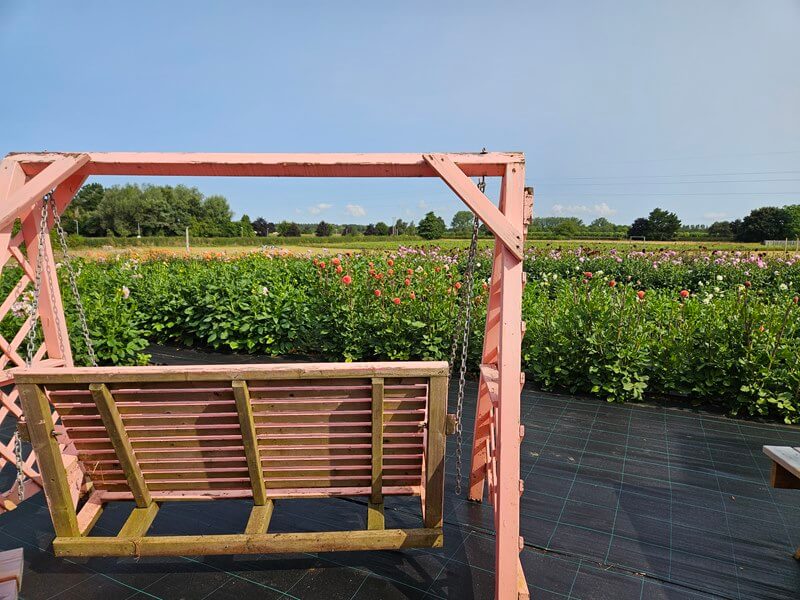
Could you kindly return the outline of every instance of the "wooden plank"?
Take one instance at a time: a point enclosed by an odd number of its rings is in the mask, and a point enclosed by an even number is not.
[[[800,480],[800,450],[789,446],[773,446],[765,445],[762,452],[769,457],[773,462],[783,468],[787,473]]]
[[[432,377],[430,381],[428,415],[428,427],[425,462],[426,466],[425,481],[425,517],[424,522],[426,527],[431,528],[441,527],[443,514],[444,471],[445,467],[444,457],[446,440],[445,427],[447,404],[448,377]]]
[[[90,152],[87,168],[90,174],[100,175],[183,176],[248,176],[271,177],[435,177],[436,173],[427,164],[420,153],[327,154],[199,153],[118,152]],[[518,152],[489,152],[485,153],[451,153],[447,155],[469,176],[502,176],[504,165],[524,160],[523,154]],[[10,159],[18,162],[28,175],[35,174],[52,162],[66,156],[77,156],[77,153],[21,153],[8,155]]]
[[[500,311],[499,353],[497,362],[498,374],[498,401],[496,453],[497,472],[495,513],[496,531],[496,576],[495,597],[500,598],[513,598],[517,593],[517,570],[520,546],[519,527],[520,485],[520,402],[522,319],[523,266],[521,258],[506,247],[501,252],[502,261]],[[504,212],[515,227],[521,228],[524,216],[524,165],[508,165],[503,180]]]
[[[116,407],[113,396],[105,384],[91,383],[90,388],[91,393],[115,451],[135,500],[137,507],[142,508],[147,507],[153,502],[149,492],[132,446],[119,413]]]
[[[523,230],[520,223],[514,224],[492,203],[469,177],[446,154],[425,154],[425,159],[439,174],[444,181],[483,222],[490,231],[518,258],[522,261],[524,250]]]
[[[448,374],[448,364],[443,361],[409,361],[405,362],[323,363],[301,363],[258,365],[249,364],[225,365],[153,366],[47,368],[13,369],[11,373],[17,383],[69,384],[103,382],[107,384],[130,383],[195,382],[268,379],[272,380],[303,379],[394,377],[434,377]]]
[[[247,383],[241,380],[234,380],[232,384],[238,413],[241,432],[249,473],[255,505],[262,506],[266,504],[265,485],[261,464],[258,437],[256,431]]]
[[[368,505],[367,522],[368,530],[385,529],[384,505],[382,489],[383,485],[383,467],[384,415],[384,378],[372,378],[372,400],[371,411],[372,415],[371,432],[372,455],[371,460],[371,493]]]
[[[143,508],[137,507],[134,508],[118,534],[119,538],[138,538],[145,535],[152,524],[159,510],[159,505],[155,502],[151,502],[148,506]]]
[[[370,485],[361,486],[332,488],[305,488],[301,489],[285,487],[267,490],[267,496],[274,500],[296,498],[326,498],[346,496],[368,496],[371,492]],[[221,499],[243,499],[252,497],[252,490],[248,489],[208,490],[181,490],[153,491],[152,496],[155,502],[176,501],[203,501]],[[384,496],[391,495],[420,496],[422,486],[416,485],[384,486],[383,490]],[[104,502],[124,500],[133,500],[132,494],[126,490],[115,491],[105,490],[99,490]]]
[[[0,209],[0,231],[14,223],[15,219],[30,212],[46,193],[74,174],[90,161],[87,153],[68,156],[59,156],[25,184],[22,188],[12,193]]]
[[[267,532],[269,524],[274,508],[274,501],[268,498],[265,504],[261,505],[254,505],[251,511],[245,531],[245,534],[262,534]]]
[[[414,529],[366,530],[304,533],[275,533],[185,536],[160,536],[131,538],[107,537],[60,537],[53,541],[54,553],[61,557],[118,556],[151,556],[206,555],[212,548],[217,555],[275,553],[357,551],[364,550],[395,550],[420,547],[434,548],[443,546],[443,534],[441,528]]]
[[[103,511],[104,506],[101,495],[98,491],[93,492],[77,515],[78,526],[82,536],[88,535],[93,527],[96,523]]]
[[[54,427],[49,403],[43,390],[37,385],[19,385],[18,388],[32,443],[42,475],[42,483],[48,503],[55,531],[57,536],[72,537],[80,537],[80,531],[74,506],[72,500],[68,478],[58,443],[53,433]]]
[[[773,488],[788,489],[800,489],[800,478],[795,474],[787,469],[777,462],[773,462],[771,468],[771,476],[770,483]]]

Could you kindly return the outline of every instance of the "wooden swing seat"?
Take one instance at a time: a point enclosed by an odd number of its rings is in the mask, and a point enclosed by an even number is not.
[[[448,369],[446,362],[376,362],[162,367],[37,367],[13,370],[27,421],[27,434],[37,454],[55,531],[54,550],[57,556],[127,556],[339,551],[441,546]],[[254,503],[245,531],[228,535],[188,535],[146,536],[161,503],[172,501],[231,499],[252,498]],[[276,499],[367,496],[366,530],[305,533],[266,533]],[[421,496],[422,527],[415,529],[384,529],[383,501],[385,495]],[[107,502],[128,500],[136,504],[117,536],[89,535]],[[67,443],[90,481],[91,495],[76,512],[77,490],[71,488],[59,443]],[[53,406],[61,419],[53,424]]]

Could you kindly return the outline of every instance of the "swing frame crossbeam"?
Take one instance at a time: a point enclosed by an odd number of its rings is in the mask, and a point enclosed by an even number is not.
[[[482,501],[486,489],[494,512],[496,530],[496,599],[526,598],[529,596],[518,555],[524,545],[519,535],[519,506],[523,480],[520,479],[520,444],[524,432],[520,424],[523,261],[525,231],[533,209],[532,190],[524,187],[525,166],[522,152],[436,153],[437,154],[219,154],[219,153],[44,152],[44,153],[12,153],[0,162],[0,266],[15,260],[23,269],[22,278],[0,308],[1,319],[32,283],[37,256],[23,253],[21,247],[33,247],[40,235],[36,209],[44,195],[53,190],[53,208],[61,214],[90,175],[116,176],[373,177],[373,178],[440,177],[495,236],[474,436],[468,499]],[[37,313],[29,317],[12,341],[0,337],[1,386],[15,383],[12,368],[26,366],[18,351],[31,327],[41,324],[43,341],[34,356],[33,368],[66,373],[76,371],[68,344],[59,348],[59,338],[68,339],[49,236],[46,236],[42,256],[50,268],[44,270]],[[55,409],[40,421],[46,421],[56,437],[51,437],[50,459],[40,459],[40,466],[49,478],[53,455],[62,462],[64,479],[62,493],[74,509],[90,489],[74,443],[68,436]],[[375,547],[373,538],[383,536],[383,547],[401,548],[409,545],[408,531],[415,531],[417,545],[440,545],[430,529],[407,530],[390,543],[386,535],[394,530],[356,532],[361,536],[352,540],[365,548]],[[21,419],[20,390],[6,387],[0,392],[0,425],[5,419]],[[26,495],[43,487],[42,475],[36,470],[36,456],[32,451],[23,463]],[[306,543],[301,534],[297,540],[284,539],[279,549],[271,538],[258,537],[258,551],[292,551]],[[500,196],[496,206],[473,181],[472,177],[500,177]],[[174,554],[176,550],[158,536],[133,549],[142,554]],[[235,551],[254,546],[247,533],[220,537],[218,546]],[[109,554],[129,554],[130,542],[118,540],[110,543]],[[8,461],[14,461],[12,446],[0,444],[0,469]],[[13,491],[5,492],[0,510],[13,508]],[[336,543],[317,545],[317,550],[340,550]],[[18,234],[11,233],[18,218],[23,226]],[[181,536],[191,545],[191,536]]]

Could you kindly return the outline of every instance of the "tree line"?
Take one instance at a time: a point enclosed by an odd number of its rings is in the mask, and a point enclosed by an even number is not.
[[[419,236],[425,239],[437,239],[445,236],[468,237],[472,232],[474,216],[470,210],[456,211],[448,227],[443,218],[430,211],[417,223],[398,220],[390,224],[382,221],[367,224],[299,223],[287,221],[275,223],[260,217],[253,220],[246,214],[236,221],[226,197],[219,195],[204,196],[196,187],[129,184],[105,187],[97,182],[82,187],[64,215],[68,231],[91,237],[112,236],[182,236],[187,228],[193,237],[250,237],[315,235],[321,237],[336,235],[351,236]],[[800,204],[781,207],[763,207],[755,209],[742,219],[715,222],[709,226],[683,224],[675,213],[657,207],[646,217],[637,218],[631,225],[614,224],[605,217],[599,217],[586,224],[578,217],[539,217],[532,219],[528,229],[529,237],[583,238],[643,238],[649,240],[669,240],[685,238],[758,242],[769,239],[800,239]],[[483,224],[478,231],[480,236],[490,236]]]

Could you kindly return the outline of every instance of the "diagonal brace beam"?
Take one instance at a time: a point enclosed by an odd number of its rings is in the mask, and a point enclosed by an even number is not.
[[[423,154],[424,159],[440,176],[444,181],[483,222],[486,226],[518,259],[522,260],[524,251],[523,232],[512,225],[508,219],[479,189],[475,183],[456,165],[448,155],[442,154]]]
[[[55,160],[41,172],[28,181],[25,185],[9,196],[7,200],[3,202],[0,211],[0,231],[12,224],[17,217],[23,216],[32,210],[35,204],[42,196],[74,174],[90,161],[89,154],[82,154],[77,156],[64,156]]]

